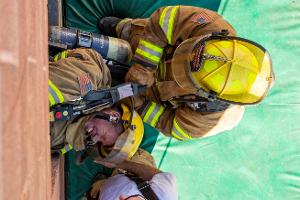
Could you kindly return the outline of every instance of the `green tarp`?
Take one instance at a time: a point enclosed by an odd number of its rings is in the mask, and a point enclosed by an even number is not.
[[[179,4],[186,5],[192,5],[206,8],[217,11],[221,0],[212,0],[208,1],[204,0],[87,0],[66,0],[66,16],[65,25],[68,27],[72,27],[81,29],[92,32],[99,32],[98,25],[99,19],[104,16],[114,16],[123,18],[127,17],[136,18],[144,18],[149,16],[158,8],[164,5],[175,5]]]
[[[263,199],[300,199],[300,79],[300,2],[293,0],[263,1],[253,0],[246,1],[238,0],[222,0],[218,6],[219,1],[137,1],[122,1],[122,6],[119,1],[75,1],[67,0],[67,11],[66,26],[76,27],[91,31],[97,31],[97,22],[100,16],[112,14],[124,17],[146,17],[159,6],[169,4],[179,4],[203,6],[216,10],[226,18],[235,28],[240,36],[256,41],[266,47],[272,56],[274,69],[276,76],[276,83],[267,98],[260,105],[247,107],[244,117],[238,126],[232,130],[212,137],[189,141],[184,143],[159,135],[152,153],[161,170],[171,172],[176,175],[180,199],[188,200],[203,199],[211,200],[220,199],[242,200]],[[72,194],[79,193],[81,188],[74,181],[78,177],[83,176],[84,172],[77,170],[69,170],[69,175],[73,178],[69,185],[73,187]],[[77,199],[69,194],[69,199]],[[146,131],[151,133],[150,128]]]

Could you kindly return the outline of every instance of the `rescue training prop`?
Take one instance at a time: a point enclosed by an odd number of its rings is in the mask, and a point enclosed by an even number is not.
[[[133,83],[127,83],[123,84],[107,89],[101,90],[93,90],[89,91],[86,95],[77,99],[59,104],[56,104],[50,107],[50,122],[59,121],[66,121],[70,120],[76,116],[89,114],[99,107],[109,107],[123,99],[142,93],[146,87],[139,84]]]

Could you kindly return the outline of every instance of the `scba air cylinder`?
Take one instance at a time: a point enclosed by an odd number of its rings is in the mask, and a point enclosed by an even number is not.
[[[49,26],[49,35],[48,37],[49,43],[57,43],[62,45],[68,49],[72,49],[78,47],[82,47],[91,48],[95,50],[102,55],[103,59],[112,60],[124,64],[128,64],[132,57],[132,53],[131,48],[128,42],[124,40],[93,33],[83,31],[79,30],[62,27],[54,26]]]

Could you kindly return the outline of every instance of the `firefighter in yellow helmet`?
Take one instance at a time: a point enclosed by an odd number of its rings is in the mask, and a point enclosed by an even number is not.
[[[73,118],[67,121],[54,121],[50,123],[51,147],[53,151],[59,151],[64,154],[70,149],[74,149],[77,151],[86,149],[84,155],[79,159],[84,159],[86,154],[98,160],[105,159],[111,162],[117,163],[130,158],[137,150],[141,142],[144,131],[143,123],[141,117],[133,110],[133,102],[125,99],[122,102],[111,107],[105,105],[99,106],[85,114]],[[60,59],[55,62],[49,62],[49,100],[51,109],[58,104],[66,103],[84,96],[91,90],[97,90],[109,88],[111,83],[111,78],[110,73],[100,54],[93,50],[80,48],[81,49],[68,50],[61,53]],[[63,112],[55,112],[55,119],[58,119],[69,113]]]
[[[215,12],[202,8],[187,6],[169,6],[159,8],[147,19],[120,19],[112,17],[101,18],[99,25],[101,31],[107,34],[114,35],[126,40],[131,44],[135,61],[126,76],[126,80],[148,85],[147,93],[139,98],[140,102],[135,105],[144,121],[157,128],[166,135],[174,137],[180,140],[184,140],[216,134],[225,130],[229,130],[236,126],[242,117],[244,110],[244,105],[258,103],[265,97],[274,79],[270,57],[267,51],[257,43],[241,38],[236,37],[235,31],[231,25]]]

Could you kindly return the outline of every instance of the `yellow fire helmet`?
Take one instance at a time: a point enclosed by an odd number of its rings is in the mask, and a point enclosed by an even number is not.
[[[172,62],[172,70],[174,79],[180,86],[189,90],[193,93],[206,98],[216,99],[234,104],[255,104],[261,101],[266,95],[274,79],[271,60],[269,53],[260,45],[254,42],[242,38],[230,36],[218,35],[212,35],[200,38],[193,38],[184,42],[176,49]],[[187,68],[182,67],[187,65]]]
[[[120,104],[122,111],[121,123],[123,123],[124,128],[124,132],[121,133],[114,145],[114,146],[108,149],[103,147],[99,142],[93,145],[87,146],[87,148],[83,154],[81,154],[78,160],[80,164],[85,158],[89,157],[94,160],[101,160],[110,162],[115,163],[120,163],[131,158],[135,153],[138,149],[143,137],[144,131],[144,127],[143,122],[141,118],[138,113],[134,110],[132,102],[128,103],[129,102],[124,102]]]

